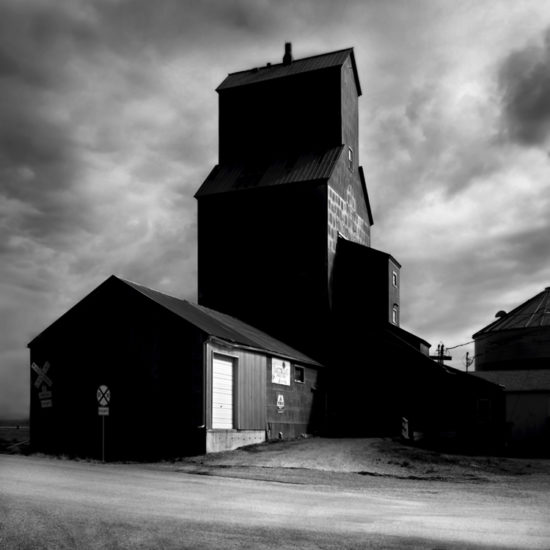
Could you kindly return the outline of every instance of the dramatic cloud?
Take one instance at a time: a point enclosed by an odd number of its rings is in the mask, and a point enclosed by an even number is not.
[[[403,263],[402,316],[404,326],[436,344],[442,339],[448,345],[465,342],[500,309],[509,309],[550,283],[548,248],[550,193],[547,187],[548,158],[545,149],[548,127],[549,45],[550,10],[543,1],[442,4],[434,0],[363,1],[179,0],[3,0],[0,4],[0,314],[4,325],[0,337],[0,415],[26,415],[28,404],[28,341],[112,273],[194,300],[196,285],[196,210],[193,195],[217,159],[217,86],[227,73],[280,60],[284,42],[292,39],[296,58],[353,45],[364,92],[360,105],[360,161],[364,165],[375,218],[373,245],[392,253]]]
[[[541,43],[529,44],[525,48],[513,51],[505,60],[501,68],[499,76],[499,84],[502,92],[504,108],[503,117],[504,130],[507,137],[512,140],[524,145],[543,145],[548,139],[550,132],[550,31],[547,31]]]

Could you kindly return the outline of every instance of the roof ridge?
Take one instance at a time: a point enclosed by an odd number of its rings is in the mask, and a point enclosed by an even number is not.
[[[265,69],[272,69],[281,66],[286,66],[282,61],[278,63],[272,63],[232,72],[227,74],[227,76],[231,76],[250,72]],[[332,51],[314,55],[308,56],[293,60],[292,64],[313,59],[315,58],[332,55],[346,51],[352,51],[355,49],[353,47],[349,47],[336,50]]]

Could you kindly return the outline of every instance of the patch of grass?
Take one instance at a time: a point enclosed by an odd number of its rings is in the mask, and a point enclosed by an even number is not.
[[[29,426],[0,426],[0,452],[7,453],[15,453],[28,454],[29,450]]]

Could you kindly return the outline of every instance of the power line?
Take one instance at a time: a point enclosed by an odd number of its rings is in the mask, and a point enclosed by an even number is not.
[[[471,341],[461,344],[452,347],[448,347],[445,349],[449,350],[464,346],[468,345],[475,342],[473,339],[472,341]]]

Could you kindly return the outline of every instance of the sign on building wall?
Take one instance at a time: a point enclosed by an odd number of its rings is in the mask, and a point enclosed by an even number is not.
[[[290,363],[291,362],[273,358],[272,361],[272,382],[278,384],[290,386]]]
[[[52,381],[47,374],[50,368],[50,363],[46,361],[41,369],[36,363],[32,363],[31,367],[37,375],[34,385],[39,391],[38,395],[42,408],[50,408],[53,406],[52,393],[51,389],[52,387]]]

